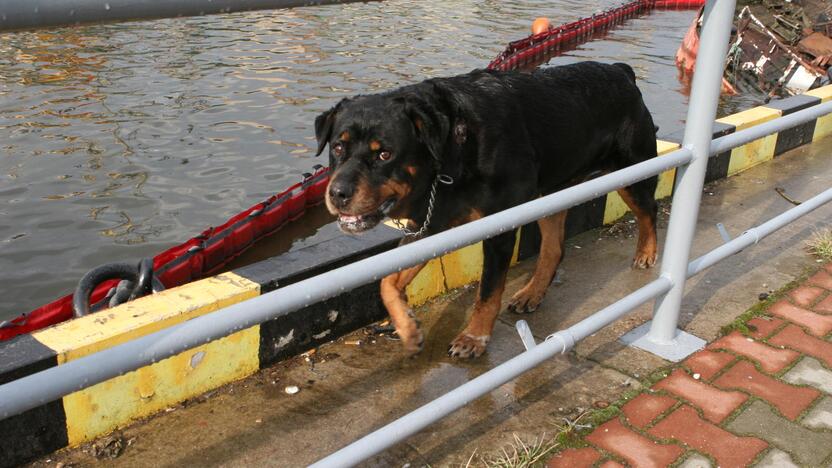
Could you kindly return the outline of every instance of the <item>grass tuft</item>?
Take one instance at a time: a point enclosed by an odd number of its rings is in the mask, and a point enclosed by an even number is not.
[[[815,256],[822,261],[832,261],[832,229],[828,229],[815,232],[812,238],[807,243],[807,249],[809,253]]]
[[[514,432],[512,442],[508,445],[502,448],[498,454],[487,457],[482,457],[483,465],[489,468],[527,468],[543,466],[548,458],[548,455],[558,447],[557,441],[546,437],[545,433],[538,438],[535,438],[528,442],[524,441]],[[466,466],[469,466],[473,460],[475,454],[472,454]]]

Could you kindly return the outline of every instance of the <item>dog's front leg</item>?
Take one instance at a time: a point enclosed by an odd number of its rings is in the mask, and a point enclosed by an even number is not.
[[[417,353],[423,348],[423,335],[415,318],[412,310],[407,303],[405,290],[407,286],[425,265],[424,263],[390,275],[381,280],[381,297],[404,348],[411,353]]]
[[[516,230],[514,230],[483,241],[483,268],[477,300],[474,306],[473,312],[467,327],[451,342],[448,352],[449,356],[466,358],[477,357],[483,354],[490,339],[496,319],[501,307],[501,300],[516,238]]]

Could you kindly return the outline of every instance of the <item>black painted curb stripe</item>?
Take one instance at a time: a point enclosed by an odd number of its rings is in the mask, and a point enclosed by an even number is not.
[[[789,129],[779,132],[774,152],[774,158],[785,152],[805,144],[811,143],[816,125],[816,119]],[[763,107],[780,110],[782,117],[793,113],[821,103],[821,99],[817,97],[806,95],[796,95],[785,99],[772,101]]]
[[[0,421],[0,467],[9,467],[24,463],[44,454],[52,452],[68,445],[68,438],[65,413],[62,400],[56,400],[23,413]],[[0,342],[0,385],[58,365],[57,353],[27,333],[5,342]]]
[[[262,368],[330,341],[383,318],[387,314],[380,299],[378,284],[374,282],[342,294],[333,298],[266,322],[260,325],[259,363]],[[341,236],[244,267],[232,272],[259,284],[261,294],[397,247],[402,235],[399,231],[383,224],[361,236]]]
[[[705,181],[706,183],[727,177],[731,153],[731,149],[713,157],[709,158],[706,173]],[[715,139],[735,132],[736,126],[721,122],[713,122],[712,137]],[[676,143],[681,145],[684,135],[684,130],[680,130],[667,135],[660,137],[660,139]]]

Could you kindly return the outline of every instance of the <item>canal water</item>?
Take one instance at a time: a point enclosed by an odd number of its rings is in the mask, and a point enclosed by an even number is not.
[[[313,118],[344,96],[385,90],[431,77],[462,73],[488,64],[510,41],[526,36],[533,18],[546,15],[554,25],[575,20],[621,2],[562,0],[486,1],[393,0],[382,2],[59,29],[0,35],[0,320],[19,314],[71,291],[84,272],[107,261],[134,261],[175,245],[299,180],[301,174],[325,159],[314,157]],[[550,62],[555,65],[590,59],[628,62],[635,70],[646,101],[662,134],[682,127],[687,99],[673,62],[674,55],[695,11],[660,11],[628,22],[607,35]],[[723,102],[721,114],[760,103],[760,96],[740,96]],[[327,217],[320,214],[298,234],[310,236]]]

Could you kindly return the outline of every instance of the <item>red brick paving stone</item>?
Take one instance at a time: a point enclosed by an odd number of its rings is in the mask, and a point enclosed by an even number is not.
[[[831,294],[817,304],[813,309],[814,311],[822,313],[828,314],[832,313],[832,294]]]
[[[752,364],[746,361],[740,361],[717,379],[713,384],[725,388],[737,388],[746,391],[770,403],[789,419],[794,420],[820,395],[819,391],[813,388],[795,386],[777,380],[758,372]]]
[[[739,437],[703,420],[693,408],[685,405],[679,408],[663,419],[647,432],[659,438],[679,440],[689,446],[714,457],[721,468],[736,467],[744,467],[763,450],[768,447],[768,443],[755,437]]]
[[[763,369],[769,373],[776,373],[792,363],[800,354],[791,350],[773,348],[763,343],[758,342],[746,337],[736,331],[708,345],[708,349],[726,349],[745,356],[760,363]]]
[[[829,290],[832,290],[832,274],[829,272],[821,270],[808,279],[807,282],[810,284],[822,287]]]
[[[832,343],[825,340],[814,337],[808,334],[798,326],[790,324],[776,335],[769,340],[770,343],[780,346],[786,346],[800,351],[823,361],[827,366],[832,367]]]
[[[683,364],[694,373],[698,373],[703,380],[709,380],[729,363],[735,359],[735,356],[728,353],[705,350],[701,350],[690,356]]]
[[[621,408],[631,425],[642,428],[652,421],[661,414],[677,403],[677,400],[664,395],[657,395],[642,393]]]
[[[823,315],[792,305],[784,300],[780,300],[770,307],[768,311],[787,320],[807,328],[813,334],[817,336],[824,336],[832,330],[832,316]]]
[[[676,368],[670,376],[655,384],[652,388],[665,390],[680,396],[701,409],[706,418],[715,423],[719,423],[747,400],[747,395],[734,391],[723,391],[700,381],[695,380],[682,370]]]
[[[790,297],[795,304],[802,307],[810,307],[822,294],[826,292],[825,290],[817,287],[809,286],[801,286],[788,293]]]
[[[625,427],[619,420],[615,418],[601,425],[586,437],[587,441],[622,457],[633,466],[641,467],[665,467],[677,459],[684,453],[684,449],[677,445],[667,445],[657,443]]]
[[[577,449],[571,448],[559,453],[550,459],[547,464],[547,468],[584,468],[593,466],[594,463],[601,458],[601,454],[596,450],[590,447],[585,447]]]
[[[776,317],[755,317],[747,322],[748,325],[753,326],[754,330],[750,334],[753,338],[760,339],[767,338],[775,330],[785,322],[781,319]]]
[[[600,467],[598,468],[627,468],[623,465],[613,460],[608,460],[598,466]]]

